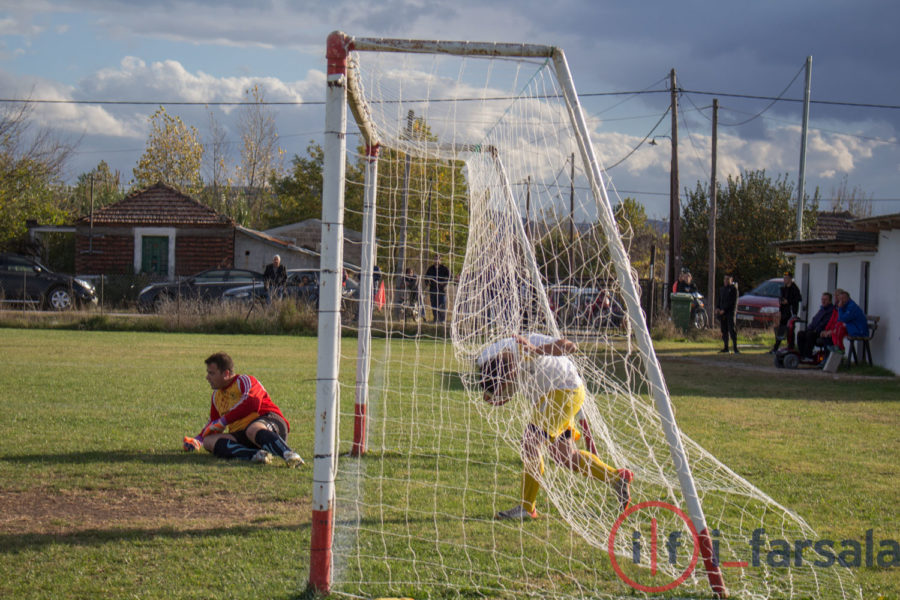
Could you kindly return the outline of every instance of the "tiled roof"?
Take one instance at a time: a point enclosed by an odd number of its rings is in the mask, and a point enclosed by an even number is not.
[[[175,188],[163,183],[158,183],[150,187],[133,193],[122,200],[94,212],[93,225],[132,225],[159,226],[194,225],[199,226],[222,225],[233,225],[234,221],[229,217],[222,215]],[[90,216],[83,216],[76,222],[84,224],[89,222]]]
[[[900,229],[900,213],[893,213],[895,214],[880,215],[872,217],[857,219],[854,223],[857,228],[867,231],[875,231],[896,229]]]
[[[836,239],[839,231],[845,231],[854,230],[855,228],[852,222],[855,218],[851,212],[847,211],[838,212],[828,211],[821,211],[817,213],[816,227],[809,237],[812,239]]]

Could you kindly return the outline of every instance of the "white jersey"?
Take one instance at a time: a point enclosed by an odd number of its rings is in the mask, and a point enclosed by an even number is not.
[[[507,351],[516,356],[519,368],[531,376],[531,385],[527,386],[526,395],[531,396],[535,400],[557,390],[573,390],[583,386],[583,381],[578,372],[575,363],[567,356],[529,355],[523,356],[519,345],[514,338],[504,338],[487,346],[481,353],[476,363],[479,367],[489,360],[502,352]],[[557,338],[537,333],[531,333],[524,336],[533,346],[540,346],[557,341]]]

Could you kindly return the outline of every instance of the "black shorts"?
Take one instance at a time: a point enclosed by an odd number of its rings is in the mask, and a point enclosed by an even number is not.
[[[269,413],[254,420],[243,430],[229,434],[234,437],[237,442],[245,446],[256,446],[249,439],[246,433],[247,428],[255,423],[261,423],[267,429],[272,432],[277,434],[282,440],[287,441],[288,429],[286,422],[276,413]]]

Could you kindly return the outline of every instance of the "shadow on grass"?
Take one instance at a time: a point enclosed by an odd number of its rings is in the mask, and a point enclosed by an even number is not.
[[[441,383],[443,389],[451,391],[465,391],[466,389],[462,380],[462,375],[460,372],[450,371],[441,371]]]
[[[257,525],[245,525],[199,529],[180,530],[170,527],[153,528],[93,529],[67,533],[27,534],[8,534],[0,535],[0,555],[14,555],[24,551],[36,551],[50,545],[63,545],[85,547],[99,546],[110,543],[127,542],[140,543],[155,539],[188,539],[215,538],[229,536],[245,536],[263,532],[292,532],[310,529],[310,524],[286,525],[274,526],[261,523]]]
[[[137,463],[157,465],[177,465],[181,464],[202,465],[220,465],[224,462],[207,453],[172,451],[173,452],[150,453],[131,450],[106,450],[102,451],[90,451],[63,453],[45,453],[4,456],[0,456],[0,462],[28,464],[81,464],[102,463],[106,464],[117,463]],[[233,461],[226,462],[256,466],[247,461]]]

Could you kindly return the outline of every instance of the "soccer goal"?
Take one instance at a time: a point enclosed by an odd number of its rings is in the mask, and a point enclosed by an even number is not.
[[[794,543],[817,538],[803,519],[762,492],[679,431],[644,318],[645,302],[623,241],[630,239],[627,222],[616,218],[617,195],[598,158],[605,150],[590,140],[600,124],[584,115],[564,54],[559,48],[541,45],[354,38],[337,31],[328,37],[322,248],[310,581],[315,590],[350,597],[606,598],[650,594],[699,597],[792,598],[861,597],[850,571],[835,564],[816,566],[812,553],[795,560]],[[485,348],[512,337],[536,334],[571,340],[579,349],[568,355],[584,385],[583,404],[563,436],[608,466],[634,471],[630,507],[623,512],[615,477],[598,475],[545,452],[542,467],[527,472],[540,485],[536,518],[498,519],[500,512],[520,504],[523,494],[522,441],[546,386],[524,367],[515,372],[515,394],[502,407],[485,401],[485,383],[476,365]]]

